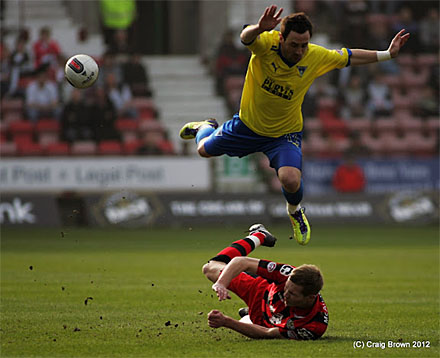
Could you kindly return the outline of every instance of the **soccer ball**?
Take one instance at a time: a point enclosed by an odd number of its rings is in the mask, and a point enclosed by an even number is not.
[[[67,62],[65,66],[65,76],[67,80],[70,84],[76,88],[84,89],[90,87],[97,80],[99,72],[99,68],[95,60],[91,57],[87,55],[83,54],[79,54],[71,57]]]

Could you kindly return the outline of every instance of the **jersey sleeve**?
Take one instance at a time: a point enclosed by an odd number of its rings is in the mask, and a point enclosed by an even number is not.
[[[279,326],[280,334],[289,339],[300,340],[315,340],[319,338],[323,335],[326,330],[328,326],[328,312],[318,311],[314,316],[311,321],[299,327],[295,327],[292,319],[287,320],[286,324],[282,327]]]
[[[293,266],[266,260],[260,260],[257,271],[257,275],[258,275],[270,281],[278,283],[282,283],[286,281],[292,272],[295,267]]]
[[[246,46],[251,50],[251,52],[257,55],[262,55],[268,52],[272,47],[277,45],[274,40],[277,36],[278,32],[274,31],[269,31],[271,32],[264,32],[259,35],[254,41],[248,44],[243,44]]]
[[[318,68],[316,70],[316,78],[334,69],[341,69],[350,65],[351,50],[347,49],[348,48],[343,48],[339,50],[329,50],[319,46],[319,55],[320,59]]]

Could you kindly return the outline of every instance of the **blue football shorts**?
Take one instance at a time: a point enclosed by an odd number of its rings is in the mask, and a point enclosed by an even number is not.
[[[302,170],[302,153],[301,148],[302,132],[296,132],[287,134],[276,138],[263,136],[256,134],[245,125],[236,113],[233,118],[217,128],[207,139],[204,143],[205,151],[212,156],[217,156],[225,154],[232,157],[243,157],[251,153],[262,152],[267,156],[270,162],[270,166],[277,171],[280,167],[289,166]]]

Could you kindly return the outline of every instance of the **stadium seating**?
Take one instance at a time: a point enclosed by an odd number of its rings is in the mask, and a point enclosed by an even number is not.
[[[46,119],[41,119],[36,123],[35,127],[35,131],[38,137],[38,142],[44,146],[48,144],[58,142],[59,138],[60,126],[59,122],[55,119],[49,118],[44,118]]]
[[[30,122],[25,120],[18,120],[10,123],[9,126],[8,130],[11,136],[13,141],[17,144],[25,142],[32,142],[33,140],[34,131],[34,127],[33,123]]]
[[[43,155],[43,147],[38,143],[30,141],[23,141],[17,143],[17,151],[18,155],[23,156],[39,156]]]
[[[116,121],[115,126],[117,129],[121,134],[122,140],[123,142],[127,142],[135,140],[138,138],[138,131],[139,123],[137,119],[127,118],[121,118]]]
[[[44,154],[50,156],[66,156],[70,154],[70,150],[69,145],[67,142],[53,142],[44,146]]]
[[[97,154],[102,155],[121,155],[122,153],[122,147],[119,141],[109,140],[105,140],[107,141],[102,141],[98,144],[97,153]]]
[[[78,141],[73,143],[72,143],[71,147],[71,151],[70,151],[72,155],[79,156],[95,155],[97,151],[97,144],[93,141]]]

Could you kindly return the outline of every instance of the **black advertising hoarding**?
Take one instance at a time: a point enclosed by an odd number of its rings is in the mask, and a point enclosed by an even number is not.
[[[29,226],[52,227],[57,227],[61,226],[61,222],[59,213],[60,211],[58,205],[56,195],[24,195],[18,194],[16,195],[2,195],[0,201],[0,224],[3,226]]]
[[[267,194],[200,194],[169,193],[165,194],[125,192],[111,194],[90,196],[85,197],[89,224],[96,226],[109,226],[132,227],[158,226],[201,225],[215,224],[220,225],[230,225],[244,222],[248,223],[259,222],[268,223],[285,221],[287,217],[285,203],[281,195]],[[424,224],[438,221],[438,194],[417,192],[400,192],[387,195],[341,195],[327,196],[323,198],[307,198],[302,204],[306,209],[308,218],[315,223],[337,223],[341,224],[352,223],[417,223]]]

